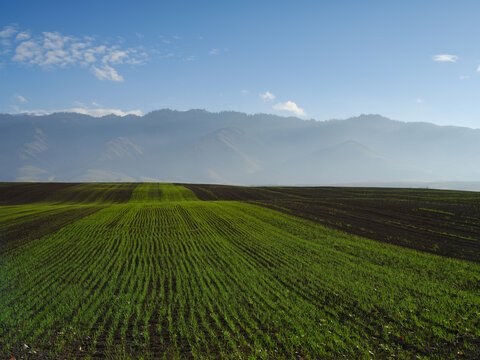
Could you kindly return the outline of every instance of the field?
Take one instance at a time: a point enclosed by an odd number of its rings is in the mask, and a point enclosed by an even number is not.
[[[186,185],[202,200],[227,200],[248,201],[316,222],[342,231],[376,240],[445,256],[480,262],[480,193],[472,192],[416,189],[317,187],[282,187],[256,188],[215,185]]]
[[[397,359],[476,359],[480,351],[480,193],[425,190],[321,188],[247,188],[223,186],[144,183],[140,184],[0,184],[0,358],[48,359],[53,358],[164,359],[215,358],[238,359],[316,359],[320,358]]]

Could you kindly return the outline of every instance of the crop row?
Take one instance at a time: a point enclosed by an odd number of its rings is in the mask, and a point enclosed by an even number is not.
[[[352,236],[258,206],[236,202],[198,202],[188,189],[167,184],[144,184],[136,187],[129,203],[111,205],[54,232],[3,253],[0,259],[0,351],[6,356],[20,356],[130,358],[285,358],[352,357],[362,358],[413,357],[452,357],[459,352],[472,357],[479,349],[480,265],[437,257]]]
[[[37,203],[60,204],[82,204],[123,203],[129,201],[134,190],[138,184],[132,183],[47,183],[0,183],[0,205],[21,205]]]
[[[231,200],[248,201],[312,221],[353,234],[379,241],[445,256],[480,262],[480,194],[475,192],[434,190],[426,189],[363,188],[293,187],[261,187],[257,188],[215,185],[190,185],[185,185],[196,193],[202,200]]]

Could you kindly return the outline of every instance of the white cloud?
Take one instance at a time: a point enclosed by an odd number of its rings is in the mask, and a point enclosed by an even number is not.
[[[124,80],[122,76],[118,74],[116,70],[112,67],[108,65],[104,65],[102,68],[98,68],[95,66],[91,67],[94,74],[98,79],[103,80],[108,80],[118,82],[123,82]]]
[[[470,78],[470,76],[468,75],[460,75],[459,78],[461,80],[465,80]],[[477,70],[478,72],[478,69]]]
[[[143,111],[139,110],[123,111],[119,109],[102,109],[96,108],[98,109],[78,108],[71,108],[73,109],[61,110],[64,112],[71,112],[88,115],[96,117],[101,117],[106,115],[113,114],[119,116],[134,115],[141,116]]]
[[[0,51],[0,55],[7,56],[13,50],[11,61],[31,66],[38,66],[45,69],[64,68],[68,66],[74,66],[89,67],[93,74],[99,79],[120,82],[124,80],[117,70],[117,65],[140,65],[146,63],[149,59],[149,53],[141,46],[134,48],[123,47],[119,39],[116,44],[100,43],[96,38],[85,36],[81,38],[66,36],[58,32],[43,32],[37,35],[24,31],[18,31],[10,26],[0,31],[0,42],[6,45],[5,49]],[[16,34],[16,43],[13,47],[8,39]]]
[[[93,100],[91,104],[97,108],[89,108],[83,103],[79,101],[73,102],[80,107],[73,108],[60,110],[50,111],[41,111],[40,114],[46,114],[56,112],[70,112],[82,114],[97,117],[101,117],[106,115],[113,114],[118,116],[135,115],[139,116],[143,115],[141,110],[136,110],[124,111],[120,109],[111,109],[105,108],[100,104]]]
[[[433,61],[440,62],[455,62],[460,58],[456,55],[448,54],[439,54],[433,56]]]
[[[220,50],[216,48],[214,48],[210,50],[209,53],[211,55],[218,55],[220,52]]]
[[[103,57],[102,62],[106,64],[108,63],[113,64],[121,64],[126,60],[129,58],[129,54],[130,50],[121,50],[111,49],[111,50],[108,54]]]
[[[82,106],[82,107],[71,108],[67,109],[51,110],[45,110],[41,109],[33,110],[21,110],[17,107],[18,111],[15,111],[15,113],[22,114],[27,114],[40,116],[41,115],[46,115],[54,113],[65,112],[76,113],[93,116],[94,117],[100,117],[112,114],[119,116],[135,115],[139,116],[143,115],[142,111],[138,109],[134,110],[126,111],[119,109],[97,108],[93,109]]]
[[[74,103],[76,105],[81,106],[79,107],[84,107],[85,109],[86,105],[85,104],[77,100],[75,100]]]
[[[68,52],[62,49],[54,49],[49,51],[44,54],[44,58],[40,65],[45,67],[49,67],[55,65],[62,67],[64,67],[76,61],[71,57]]]
[[[18,31],[12,26],[5,26],[3,30],[1,31],[0,32],[0,38],[6,39],[11,37]]]
[[[16,41],[20,41],[27,40],[30,38],[30,34],[27,32],[21,32],[19,33],[18,33],[15,39]]]
[[[28,40],[23,42],[16,48],[15,53],[13,60],[25,63],[34,64],[39,63],[43,60],[42,50],[39,44],[32,40]]]
[[[247,94],[248,92],[248,90],[244,89],[242,90],[241,91],[242,94]]]
[[[0,44],[1,44],[6,47],[8,47],[11,45],[10,38],[18,31],[12,26],[5,26],[3,30],[0,31]]]
[[[423,104],[424,103],[424,99],[418,98],[416,100],[417,105],[418,104]]]
[[[22,103],[25,103],[29,101],[23,96],[18,94],[17,94],[14,95],[16,99]]]
[[[271,93],[268,91],[267,91],[264,93],[259,95],[262,99],[266,101],[267,100],[273,100],[275,99],[275,95]]]
[[[81,49],[84,47],[84,43],[80,43],[75,45],[78,47],[74,50],[78,50],[78,55],[81,60],[81,65],[86,65],[97,62],[97,60],[96,55],[100,55],[106,52],[106,46],[103,45],[90,48],[87,48],[84,50]],[[85,45],[88,46],[88,44]],[[80,47],[82,48],[77,48]]]
[[[43,48],[48,50],[51,49],[55,50],[63,48],[66,43],[73,39],[72,37],[64,36],[57,32],[43,32]]]
[[[480,72],[480,64],[477,68],[477,72]]]
[[[288,101],[284,103],[279,103],[273,106],[273,109],[278,110],[280,110],[292,112],[299,116],[304,116],[306,115],[305,111],[301,108],[298,107],[297,104],[291,101]]]

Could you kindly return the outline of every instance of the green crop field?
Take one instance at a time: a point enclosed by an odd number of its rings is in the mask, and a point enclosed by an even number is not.
[[[213,187],[147,183],[143,184],[0,184],[0,359],[103,358],[112,359],[321,359],[325,358],[368,359],[477,359],[480,353],[480,328],[479,197],[476,193],[394,190],[371,190]]]

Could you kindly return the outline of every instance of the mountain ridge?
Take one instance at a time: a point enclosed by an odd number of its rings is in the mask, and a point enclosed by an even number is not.
[[[249,114],[233,111],[211,112],[201,109],[182,110],[160,109],[141,116],[135,115],[118,116],[113,114],[97,117],[77,113],[61,112],[46,115],[0,114],[0,181],[78,181],[88,179],[95,181],[140,181],[150,180],[182,182],[204,182],[242,184],[276,184],[280,185],[307,184],[327,185],[338,183],[414,182],[418,183],[467,181],[474,182],[480,180],[480,169],[477,165],[480,154],[480,129],[455,126],[442,126],[424,122],[413,123],[393,120],[378,114],[364,114],[343,120],[335,119],[321,121],[279,116],[271,114]]]

